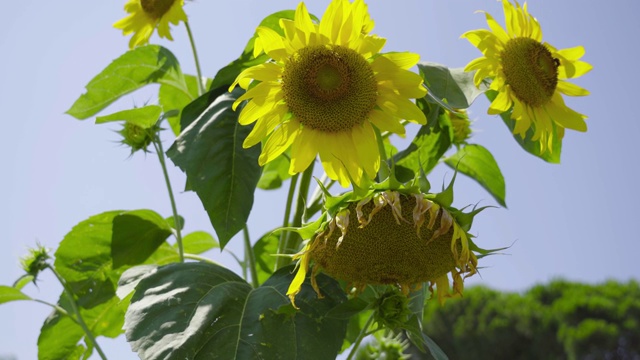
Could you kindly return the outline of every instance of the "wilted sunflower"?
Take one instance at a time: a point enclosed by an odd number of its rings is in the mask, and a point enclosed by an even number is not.
[[[477,87],[487,77],[493,78],[490,88],[499,92],[488,110],[488,114],[500,114],[513,108],[511,117],[515,122],[514,133],[524,137],[530,127],[533,131],[532,141],[540,141],[540,149],[542,153],[551,149],[555,124],[558,138],[563,138],[565,128],[586,132],[585,116],[567,107],[561,94],[572,96],[580,96],[589,95],[588,91],[564,80],[581,76],[592,69],[591,65],[579,60],[584,54],[584,48],[580,46],[559,50],[547,43],[542,43],[542,32],[538,21],[528,13],[526,2],[522,8],[516,1],[515,6],[506,0],[502,0],[505,15],[506,31],[489,14],[485,13],[490,30],[482,29],[470,31],[462,35],[481,51],[485,55],[472,61],[466,66],[465,71],[477,70],[474,80]]]
[[[129,15],[113,24],[114,28],[122,29],[124,35],[134,33],[129,43],[130,48],[146,44],[154,31],[157,28],[159,36],[173,41],[169,27],[169,23],[176,25],[181,21],[187,22],[187,17],[183,9],[184,0],[129,0],[125,6],[125,10]]]
[[[304,3],[297,5],[294,20],[281,19],[280,25],[284,31],[284,38],[268,27],[258,27],[255,45],[255,56],[264,50],[273,61],[246,69],[237,78],[230,90],[238,84],[248,91],[235,102],[234,109],[244,100],[249,100],[239,116],[239,124],[248,125],[257,120],[255,127],[244,142],[243,147],[250,147],[267,138],[258,162],[263,165],[275,159],[291,146],[291,161],[289,172],[293,174],[304,171],[319,153],[324,168],[328,176],[346,187],[351,181],[360,184],[365,177],[373,178],[379,169],[380,157],[373,125],[381,130],[405,134],[399,119],[404,119],[422,124],[426,123],[426,117],[410,99],[424,97],[426,93],[421,76],[407,70],[418,62],[420,56],[410,53],[379,54],[386,40],[370,34],[373,26],[364,1],[333,0],[318,25],[313,23]]]
[[[405,295],[425,282],[430,282],[430,290],[433,294],[433,285],[438,287],[438,297],[441,303],[448,297],[461,295],[463,291],[463,279],[477,273],[477,258],[472,250],[474,246],[470,236],[462,227],[469,227],[473,217],[479,210],[466,214],[438,203],[432,194],[426,195],[416,190],[376,191],[360,200],[347,200],[338,205],[334,216],[319,228],[300,253],[294,257],[300,259],[297,272],[287,292],[293,304],[313,260],[311,282],[317,293],[322,296],[315,282],[315,274],[320,270],[337,279],[343,280],[361,291],[367,284],[383,284],[398,285]],[[453,292],[449,286],[449,272],[453,279]]]

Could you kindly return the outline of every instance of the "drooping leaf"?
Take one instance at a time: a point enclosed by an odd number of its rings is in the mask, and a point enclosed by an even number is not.
[[[164,84],[160,85],[158,97],[159,102],[164,112],[174,114],[167,117],[168,122],[175,136],[178,136],[181,130],[180,123],[180,119],[182,111],[186,106],[198,97],[198,91],[197,78],[193,75],[184,75],[186,85],[189,93],[170,85]],[[211,79],[207,79],[206,83],[207,87],[211,84]]]
[[[322,275],[318,276],[318,283],[325,297],[319,300],[307,280],[296,301],[302,310],[295,313],[285,293],[293,276],[291,266],[281,269],[259,288],[254,289],[234,273],[222,267],[206,263],[181,263],[158,268],[150,275],[143,276],[138,282],[126,315],[125,326],[127,339],[140,358],[145,360],[173,358],[190,359],[308,359],[312,360],[334,358],[337,354],[346,330],[346,321],[328,318],[325,313],[346,299],[334,280]]]
[[[86,350],[79,342],[89,343],[82,328],[74,321],[66,315],[61,315],[58,311],[53,311],[43,324],[38,341],[38,360],[47,360],[79,359],[90,354],[93,347],[88,345]],[[102,336],[113,338],[119,336],[122,332],[124,313],[119,304],[119,299],[113,297],[112,299],[91,309],[79,309],[87,326],[95,337]],[[71,306],[64,292],[57,304],[71,314],[73,314]]]
[[[205,252],[211,249],[220,247],[215,238],[210,234],[204,231],[196,231],[187,235],[182,239],[184,252],[192,254],[200,254]],[[177,247],[177,243],[176,245],[173,247]]]
[[[245,225],[253,204],[255,190],[261,171],[258,161],[260,146],[244,149],[242,143],[253,127],[238,124],[239,109],[233,112],[231,105],[243,91],[236,90],[232,93],[223,94],[214,100],[198,118],[185,128],[167,153],[171,160],[187,174],[189,185],[198,195],[218,236],[221,247],[225,246],[231,238]]]
[[[126,121],[142,128],[147,129],[156,124],[162,112],[162,107],[155,105],[149,105],[145,106],[121,111],[105,116],[100,116],[96,118],[96,124],[99,124],[117,121]]]
[[[17,288],[8,286],[0,285],[0,304],[1,304],[13,301],[24,300],[33,300],[29,296],[23,293]]]
[[[156,45],[147,45],[128,51],[110,64],[99,74],[92,79],[86,86],[86,92],[79,97],[66,113],[80,120],[88,118],[96,114],[122,96],[151,83],[157,83],[169,85],[189,94],[188,89],[177,59],[168,49]]]
[[[397,179],[401,182],[405,182],[411,180],[415,174],[423,171],[426,175],[437,165],[440,159],[451,146],[452,142],[452,126],[448,117],[441,115],[441,108],[434,104],[429,104],[424,98],[417,100],[418,107],[427,115],[427,124],[421,127],[410,145],[405,149],[397,153],[392,159],[395,164],[395,172]]]
[[[56,252],[54,266],[56,270],[67,283],[73,292],[77,296],[79,305],[85,308],[90,308],[108,301],[115,296],[116,285],[122,273],[129,266],[122,266],[116,269],[113,268],[112,248],[113,222],[115,217],[126,212],[122,211],[110,211],[90,217],[76,225],[62,240]],[[178,260],[177,252],[165,242],[147,259],[147,263],[164,264]]]
[[[258,276],[258,283],[261,284],[265,282],[274,272],[276,261],[276,255],[278,251],[279,235],[272,232],[269,232],[261,237],[253,246],[253,250],[256,263],[256,268]]]
[[[476,181],[491,194],[500,205],[506,207],[505,199],[506,193],[504,178],[493,156],[487,149],[480,145],[473,144],[464,146],[455,154],[445,160],[446,164],[460,172],[470,177]]]
[[[125,265],[136,265],[141,264],[173,233],[168,222],[159,214],[151,210],[135,210],[122,213],[115,216],[113,220],[113,230],[111,246],[111,256],[113,260],[112,268],[116,269]]]
[[[421,76],[422,76],[430,94],[439,99],[447,105],[455,109],[465,109],[469,107],[477,97],[485,91],[487,87],[482,84],[479,90],[473,82],[474,72],[465,72],[463,68],[455,68],[451,69],[439,64],[427,62],[417,64]]]
[[[559,135],[562,130],[554,124],[552,124],[553,130],[553,139],[549,150],[548,150],[541,154],[541,150],[539,141],[533,141],[531,140],[535,132],[530,128],[526,133],[524,138],[517,134],[513,134],[513,137],[524,150],[533,155],[549,163],[559,164],[560,162],[562,147],[562,140]],[[500,116],[505,124],[512,133],[515,127],[515,120],[511,119],[511,111],[500,114]],[[487,91],[486,95],[489,100],[493,101],[497,95],[497,91]]]

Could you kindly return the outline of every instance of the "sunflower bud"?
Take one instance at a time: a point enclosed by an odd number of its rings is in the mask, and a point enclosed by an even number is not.
[[[469,139],[472,132],[471,127],[470,129],[471,122],[466,111],[464,110],[457,110],[460,111],[456,113],[446,110],[445,109],[445,113],[449,116],[451,123],[453,127],[453,144],[458,145],[464,144]]]
[[[33,249],[29,249],[29,253],[20,259],[21,265],[24,271],[29,275],[33,276],[34,283],[41,271],[45,269],[49,266],[48,260],[51,258],[48,253],[50,250],[40,245],[37,245],[37,248]]]
[[[132,154],[139,150],[142,150],[148,153],[147,148],[155,139],[158,128],[156,125],[149,128],[145,128],[130,122],[125,122],[122,129],[118,132],[123,138],[121,142],[123,144],[130,147]]]
[[[389,329],[394,329],[399,328],[409,319],[411,312],[408,306],[409,304],[409,298],[403,294],[393,290],[389,290],[380,296],[375,303],[375,308],[374,317],[375,321]]]

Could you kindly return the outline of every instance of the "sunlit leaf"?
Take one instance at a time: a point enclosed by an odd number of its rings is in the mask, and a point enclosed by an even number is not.
[[[96,114],[122,96],[127,94],[148,84],[155,83],[170,85],[189,95],[189,91],[177,60],[173,54],[165,48],[155,45],[146,45],[128,51],[108,65],[103,71],[92,79],[86,86],[86,92],[79,97],[66,113],[78,119],[86,119]]]
[[[238,124],[239,111],[233,111],[230,106],[242,92],[237,90],[232,93],[227,93],[220,96],[201,112],[200,116],[184,129],[167,153],[171,160],[186,173],[191,187],[198,195],[207,213],[219,239],[221,247],[224,247],[233,236],[244,227],[252,207],[254,198],[254,193],[261,171],[258,161],[260,146],[244,149],[242,143],[253,127]]]
[[[105,116],[100,116],[96,118],[96,124],[99,124],[117,121],[126,121],[145,129],[149,128],[156,124],[162,112],[162,107],[155,105],[149,105],[142,107],[121,111]]]
[[[254,289],[234,273],[222,267],[206,263],[181,263],[158,268],[150,275],[143,276],[138,282],[126,315],[125,334],[133,349],[143,360],[172,358],[233,359],[322,359],[335,358],[341,345],[346,329],[346,321],[328,318],[326,314],[329,310],[347,299],[335,281],[326,276],[318,275],[318,283],[325,298],[319,300],[307,280],[296,300],[301,309],[298,313],[294,310],[285,294],[293,275],[291,266],[281,269],[259,288]]]
[[[25,294],[21,292],[18,288],[8,286],[0,285],[0,304],[1,304],[13,301],[24,300],[31,300],[31,298]]]
[[[276,255],[278,251],[278,245],[280,237],[279,234],[275,234],[271,232],[261,237],[253,246],[253,250],[255,258],[258,281],[261,284],[265,282],[272,274],[274,272],[276,260],[277,259]]]
[[[185,253],[196,254],[200,254],[205,252],[211,249],[220,247],[215,238],[210,234],[204,231],[196,231],[184,236],[182,240],[183,244],[183,248]],[[177,247],[177,243],[176,245],[173,247]]]
[[[474,72],[466,72],[461,68],[455,68],[451,69],[436,63],[425,62],[417,65],[420,73],[424,80],[430,94],[439,99],[447,105],[455,109],[465,109],[469,107],[477,97],[485,91],[487,87],[483,83],[479,90],[473,82]]]
[[[505,199],[505,195],[506,191],[504,178],[493,156],[487,149],[480,145],[465,145],[458,152],[445,160],[446,164],[460,172],[470,177],[476,181],[489,192],[500,205],[506,206]]]
[[[180,123],[180,117],[183,109],[186,106],[198,97],[198,91],[197,78],[193,75],[184,75],[186,85],[188,90],[188,93],[183,90],[167,84],[161,84],[159,89],[158,98],[164,112],[174,114],[174,115],[167,117],[168,122],[175,136],[178,136],[181,130]],[[211,79],[207,79],[206,84],[207,87],[211,84]]]

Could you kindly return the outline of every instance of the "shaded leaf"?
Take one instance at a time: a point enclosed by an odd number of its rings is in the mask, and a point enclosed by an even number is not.
[[[158,83],[172,86],[188,94],[189,92],[183,75],[178,62],[174,55],[168,49],[155,45],[146,45],[128,51],[108,65],[103,71],[92,79],[86,86],[86,92],[79,97],[66,113],[80,120],[93,116],[122,96],[151,83]]]
[[[198,118],[185,128],[167,153],[171,160],[187,174],[189,184],[199,197],[217,234],[221,247],[225,246],[231,238],[245,225],[253,204],[255,190],[261,171],[258,161],[260,146],[243,149],[242,143],[251,130],[253,126],[243,126],[238,123],[239,112],[231,109],[232,104],[243,91],[236,90],[232,93],[223,94],[214,100]]]
[[[562,140],[559,136],[558,131],[562,131],[559,127],[552,123],[553,131],[553,140],[550,149],[541,154],[540,147],[540,142],[531,140],[535,132],[530,128],[526,133],[524,139],[519,135],[513,134],[514,138],[523,149],[529,153],[549,163],[559,164],[560,162],[562,147]],[[512,134],[515,127],[515,120],[511,119],[511,111],[499,115]],[[497,91],[487,91],[486,95],[489,100],[493,101],[497,95]]]
[[[8,286],[0,285],[0,304],[1,304],[13,301],[24,300],[32,300],[30,297],[23,293],[17,288]]]
[[[329,310],[345,300],[345,296],[335,281],[326,276],[318,275],[318,283],[326,298],[319,300],[307,280],[296,300],[302,311],[291,311],[292,307],[285,293],[292,278],[292,266],[281,269],[259,288],[254,289],[242,279],[228,269],[208,263],[180,263],[157,268],[151,275],[144,276],[139,281],[126,314],[125,326],[127,339],[141,359],[164,359],[169,358],[192,359],[198,358],[207,359],[323,359],[334,358],[337,354],[346,330],[346,321],[331,319],[325,316]]]
[[[288,171],[290,162],[289,158],[283,155],[281,155],[274,160],[267,163],[264,167],[260,178],[257,187],[264,190],[273,190],[281,187],[284,180],[291,178],[291,176]]]
[[[142,107],[121,111],[105,116],[100,116],[96,118],[96,124],[99,124],[117,121],[126,121],[143,128],[147,129],[156,124],[162,112],[161,107],[156,105],[149,105]]]
[[[422,76],[430,94],[441,100],[446,104],[454,109],[467,109],[479,95],[486,91],[487,87],[482,84],[479,90],[473,83],[474,72],[465,72],[463,68],[455,68],[451,69],[445,66],[439,64],[428,62],[424,62],[417,65],[421,76]]]
[[[261,284],[265,282],[274,272],[276,261],[276,255],[278,251],[279,235],[269,232],[261,237],[253,246],[253,250],[256,263],[256,267],[258,278],[258,283]]]
[[[125,265],[135,265],[143,263],[172,233],[169,223],[161,216],[157,213],[151,210],[135,210],[116,215],[113,220],[113,232],[111,246],[111,255],[113,262],[112,267],[115,269]]]
[[[183,237],[183,248],[185,253],[196,254],[200,254],[205,252],[211,249],[220,247],[215,238],[210,234],[206,232],[202,231],[197,231],[189,234]],[[177,247],[176,243],[173,247]]]
[[[180,119],[182,111],[186,106],[197,98],[198,98],[198,92],[197,77],[190,75],[184,75],[186,86],[188,90],[188,93],[171,85],[163,84],[160,85],[158,96],[159,104],[161,105],[164,112],[174,114],[167,117],[168,122],[175,136],[178,136],[181,130],[180,123]],[[211,79],[207,79],[207,86],[211,83]]]
[[[460,172],[470,177],[476,181],[491,194],[500,205],[506,207],[505,198],[506,191],[504,178],[492,154],[485,148],[480,145],[466,145],[455,154],[445,160],[446,164]]]

